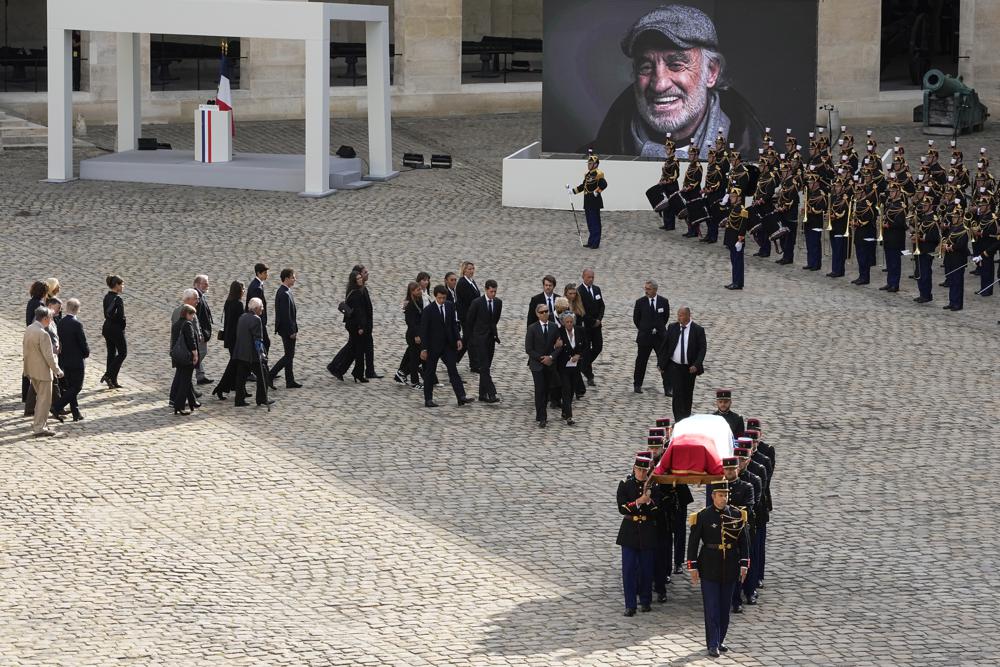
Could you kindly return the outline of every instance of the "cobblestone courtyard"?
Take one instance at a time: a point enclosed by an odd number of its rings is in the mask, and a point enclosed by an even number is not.
[[[860,286],[749,257],[745,292],[728,292],[728,262],[722,251],[660,230],[652,213],[607,213],[601,250],[580,249],[570,213],[500,208],[500,157],[539,138],[540,115],[394,120],[394,152],[451,153],[454,169],[406,172],[390,183],[314,201],[287,194],[91,182],[46,185],[44,151],[0,152],[0,238],[6,287],[0,294],[0,454],[0,665],[689,665],[997,665],[1000,661],[994,614],[1000,541],[996,505],[1000,301],[967,295],[965,311],[944,314],[941,287],[933,304],[917,307],[912,280],[896,295]],[[673,307],[686,302],[708,334],[707,372],[697,383],[695,410],[711,410],[714,386],[734,387],[736,411],[765,420],[765,436],[780,452],[769,535],[768,574],[760,605],[733,619],[728,655],[713,662],[705,654],[700,596],[686,575],[674,577],[667,605],[623,619],[614,492],[653,417],[669,414],[669,400],[653,392],[652,368],[642,396],[631,393],[634,330],[630,311],[646,277],[656,278]],[[170,311],[197,272],[211,275],[210,300],[218,321],[229,281],[249,279],[258,260],[297,268],[300,339],[296,363],[301,390],[278,389],[273,410],[237,409],[206,394],[197,416],[175,419],[165,403],[170,379],[167,338]],[[494,373],[503,403],[457,408],[447,387],[438,391],[440,410],[423,410],[420,395],[390,380],[404,348],[401,304],[406,282],[422,269],[439,279],[466,258],[477,262],[477,279],[496,278],[506,305]],[[546,273],[576,283],[584,266],[594,266],[608,306],[597,384],[576,407],[578,426],[534,429],[530,376],[522,349],[526,304]],[[78,296],[93,352],[81,404],[86,420],[57,427],[65,438],[33,440],[18,401],[23,311],[29,280],[58,275],[66,297]],[[387,377],[364,386],[338,383],[323,368],[346,338],[336,306],[355,262],[369,266],[376,319],[376,365]],[[105,350],[100,331],[103,278],[112,271],[125,277],[129,348],[120,392],[98,388]],[[235,149],[256,152],[302,151],[302,122],[241,123]],[[366,146],[364,121],[334,121],[331,142]],[[906,131],[910,157],[926,142],[908,126],[878,128],[881,146]],[[190,148],[190,126],[155,126],[145,133]],[[1000,130],[962,141],[967,156],[984,143],[1000,156]],[[214,340],[205,364],[211,378],[221,376],[227,354]],[[110,147],[114,128],[91,128],[91,141]]]

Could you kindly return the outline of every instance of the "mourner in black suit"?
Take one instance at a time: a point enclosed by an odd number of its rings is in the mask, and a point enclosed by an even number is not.
[[[269,350],[270,346],[270,340],[267,328],[268,315],[267,310],[267,301],[263,289],[263,285],[269,276],[269,267],[263,263],[258,263],[254,265],[255,278],[249,282],[246,292],[246,302],[248,310],[250,299],[257,298],[261,300],[262,310],[260,317],[263,328],[263,339],[265,351]]]
[[[297,280],[293,269],[284,268],[280,275],[282,284],[277,291],[275,299],[276,314],[275,321],[275,330],[282,339],[284,355],[272,368],[270,372],[271,386],[283,368],[285,371],[286,388],[298,388],[303,386],[295,381],[293,365],[298,331],[297,320],[297,308],[291,290]]]
[[[704,329],[699,325],[691,321],[690,308],[682,306],[678,309],[677,320],[668,326],[664,343],[658,355],[660,371],[666,376],[673,391],[672,406],[675,422],[691,415],[695,382],[696,377],[704,372],[704,363],[707,347],[707,342]]]
[[[265,383],[261,369],[262,361],[261,355],[264,351],[264,326],[260,316],[263,312],[263,303],[256,297],[249,301],[247,312],[242,315],[234,327],[237,333],[234,349],[234,357],[238,363],[237,370],[235,406],[242,407],[247,405],[246,381],[252,371],[256,377],[256,403],[259,405],[273,403],[267,398]]]
[[[603,322],[605,310],[605,305],[601,289],[594,282],[595,275],[593,269],[587,268],[582,273],[582,281],[577,290],[585,311],[583,319],[583,325],[586,330],[589,346],[588,353],[581,371],[586,377],[588,386],[595,386],[594,372],[593,365],[603,349]]]
[[[120,388],[118,377],[120,370],[127,355],[127,346],[125,337],[126,319],[123,301],[121,296],[124,286],[124,280],[117,275],[107,276],[106,283],[110,291],[104,296],[103,303],[104,322],[102,328],[102,335],[105,339],[107,347],[107,362],[106,371],[101,381],[107,384],[109,388]]]
[[[633,320],[637,330],[636,342],[637,350],[633,382],[635,393],[642,393],[642,387],[650,354],[656,352],[658,366],[662,364],[661,349],[670,315],[669,300],[657,294],[658,287],[656,281],[648,280],[644,286],[645,296],[635,302],[633,313]],[[668,379],[664,377],[663,382],[664,392],[669,395],[670,387]]]
[[[408,289],[408,294],[404,310],[404,317],[406,324],[405,340],[407,344],[407,350],[404,356],[406,373],[412,385],[416,388],[422,389],[420,374],[420,326],[423,308],[422,286],[417,282],[410,282]]]
[[[196,408],[201,406],[196,400],[192,380],[192,376],[199,359],[198,351],[197,338],[194,328],[197,324],[195,317],[196,311],[195,307],[189,304],[181,304],[179,311],[179,317],[173,324],[171,329],[170,348],[172,350],[179,337],[184,339],[184,348],[191,354],[190,359],[180,363],[172,359],[172,366],[176,369],[170,392],[170,403],[174,409],[174,414],[187,415]],[[183,409],[186,401],[189,407],[189,412]]]
[[[206,293],[210,286],[208,275],[198,275],[194,280],[193,287],[198,293],[198,300],[195,305],[196,311],[196,321],[195,326],[199,327],[202,335],[198,342],[199,361],[195,369],[195,377],[198,385],[209,384],[214,381],[207,377],[204,371],[203,363],[207,354],[208,344],[211,339],[214,321],[209,304],[206,297]]]
[[[459,362],[467,352],[469,356],[470,370],[475,373],[479,373],[478,349],[470,344],[470,332],[466,323],[467,314],[474,300],[480,297],[482,293],[474,279],[475,267],[474,263],[466,261],[462,263],[461,269],[462,275],[458,280],[455,287],[456,295],[456,311],[462,330],[463,347],[458,356]]]
[[[365,373],[366,334],[370,332],[371,322],[367,306],[370,302],[362,275],[356,270],[350,273],[343,308],[343,322],[348,335],[348,340],[327,367],[328,371],[343,382],[343,376],[354,363],[352,375],[355,382],[365,383],[369,381]]]
[[[229,360],[222,376],[212,393],[222,400],[226,398],[225,394],[234,389],[238,364],[234,355],[238,321],[245,311],[243,298],[245,290],[242,281],[233,281],[230,286],[229,293],[224,304],[223,317],[221,336],[224,347],[229,352]]]
[[[380,379],[384,376],[377,373],[374,366],[374,343],[372,327],[374,326],[374,310],[370,292],[367,288],[369,273],[364,265],[358,264],[353,267],[352,271],[357,273],[360,277],[363,288],[361,295],[363,299],[364,317],[367,324],[361,337],[363,346],[364,371],[363,376],[369,379]]]
[[[556,357],[562,345],[558,327],[549,321],[550,311],[544,301],[535,307],[536,322],[528,326],[525,339],[525,351],[528,357],[528,365],[531,371],[534,385],[535,419],[539,426],[543,428],[547,425],[547,399],[550,388],[559,386],[556,363]]]
[[[424,391],[425,407],[435,407],[439,406],[433,401],[433,373],[439,359],[445,364],[459,407],[474,401],[465,395],[464,386],[457,370],[457,353],[462,347],[459,326],[454,305],[446,301],[447,290],[442,284],[434,287],[435,302],[427,306],[422,313],[420,333],[421,345],[420,357],[424,364]]]
[[[561,387],[561,416],[568,426],[574,424],[572,405],[574,394],[574,389],[580,381],[580,375],[581,369],[586,362],[588,346],[586,331],[582,324],[576,323],[576,316],[570,311],[565,311],[560,315],[562,326],[558,329],[562,345],[558,355],[556,364]]]
[[[555,300],[558,298],[554,291],[556,286],[556,279],[550,275],[546,275],[543,279],[543,291],[530,299],[527,317],[527,325],[529,326],[538,320],[536,312],[538,304],[545,304],[550,314],[550,318],[555,316]]]
[[[84,381],[85,365],[84,360],[89,357],[90,351],[82,323],[77,318],[80,305],[78,299],[72,298],[67,302],[65,315],[61,318],[57,326],[60,343],[59,364],[64,372],[64,389],[62,395],[51,407],[52,413],[60,413],[68,404],[75,422],[82,419],[77,400]]]
[[[473,300],[466,314],[463,330],[468,340],[468,344],[474,349],[480,377],[479,384],[479,402],[496,403],[500,401],[490,373],[496,346],[500,341],[497,329],[497,324],[501,316],[502,308],[502,301],[496,297],[497,283],[493,279],[485,281],[485,294]],[[470,349],[470,355],[474,353]]]

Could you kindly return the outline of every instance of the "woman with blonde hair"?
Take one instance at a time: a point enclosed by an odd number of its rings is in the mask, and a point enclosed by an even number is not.
[[[54,298],[59,294],[61,287],[60,283],[58,279],[53,277],[44,281],[46,285],[47,295],[48,298]]]
[[[571,283],[566,285],[564,288],[564,295],[568,300],[570,305],[570,309],[576,317],[577,322],[580,322],[585,315],[585,308],[581,299],[576,285]]]

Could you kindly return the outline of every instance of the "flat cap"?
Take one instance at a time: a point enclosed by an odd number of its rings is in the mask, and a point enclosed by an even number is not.
[[[697,47],[717,48],[718,44],[717,34],[712,20],[701,10],[685,5],[675,4],[657,8],[641,17],[631,28],[620,43],[624,54],[629,57],[633,57],[633,50],[639,37],[645,32],[658,32],[681,49],[687,49]]]

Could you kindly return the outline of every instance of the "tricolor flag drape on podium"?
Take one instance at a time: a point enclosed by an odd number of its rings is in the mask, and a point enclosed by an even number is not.
[[[228,42],[222,42],[222,49],[220,71],[220,77],[217,95],[216,96],[216,103],[221,111],[233,111],[230,82],[228,74],[228,60],[227,56],[228,46]],[[235,136],[235,129],[234,112],[231,121],[232,136]]]

